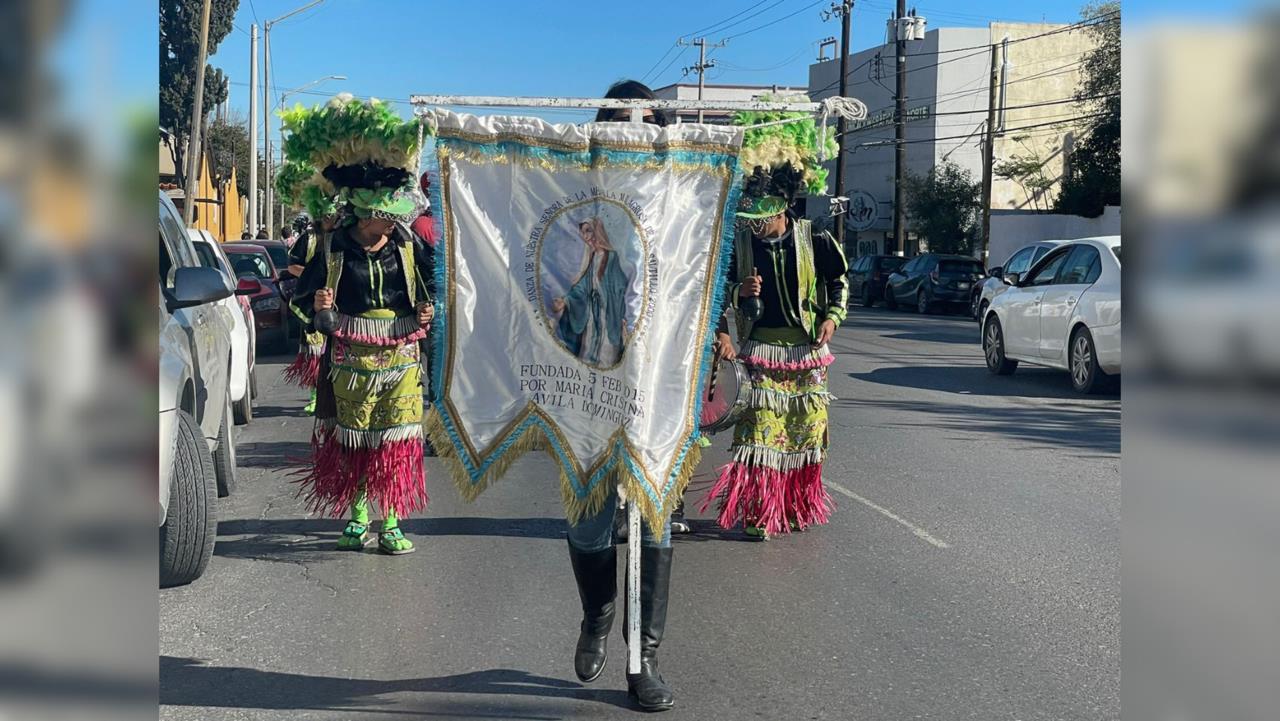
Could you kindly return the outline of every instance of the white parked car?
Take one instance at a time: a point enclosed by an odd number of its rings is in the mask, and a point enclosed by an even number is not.
[[[988,277],[976,286],[971,305],[970,312],[975,320],[981,321],[993,299],[1008,287],[1001,279],[1005,272],[1025,275],[1026,271],[1052,249],[1067,241],[1059,240],[1044,240],[1031,243],[1019,249],[1008,258],[1003,265],[989,268]]]
[[[989,371],[999,375],[1012,374],[1021,361],[1069,371],[1074,389],[1087,394],[1114,386],[1121,372],[1121,244],[1119,236],[1073,240],[1051,251],[1025,273],[1004,273],[1005,291],[993,299],[982,320],[982,345]]]
[[[253,389],[256,385],[255,370],[256,331],[252,308],[245,296],[249,291],[238,291],[239,281],[232,269],[229,259],[219,244],[206,229],[187,228],[202,266],[217,269],[223,276],[229,288],[237,294],[218,301],[216,305],[224,310],[231,323],[231,349],[232,361],[230,377],[230,388],[234,420],[237,425],[247,424],[252,418]]]
[[[159,472],[160,582],[164,587],[188,583],[201,576],[212,554],[216,530],[215,498],[232,492],[237,478],[229,383],[231,364],[230,319],[215,304],[233,294],[218,271],[202,266],[180,216],[169,199],[161,192],[159,196]]]

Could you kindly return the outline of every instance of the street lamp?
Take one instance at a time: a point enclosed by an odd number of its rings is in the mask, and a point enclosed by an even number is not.
[[[268,110],[271,106],[270,99],[270,32],[273,25],[320,4],[324,0],[314,0],[275,19],[266,21],[263,26],[263,119],[265,178],[265,225],[268,236],[273,236],[273,214],[271,210],[273,206],[272,167],[272,156],[269,137]]]
[[[289,95],[299,93],[329,80],[347,80],[347,76],[343,75],[330,75],[312,81],[301,86],[282,92],[280,99],[280,108],[281,114],[286,108],[286,100]],[[284,121],[281,116],[281,143],[283,143]],[[281,161],[282,165],[284,161],[283,152],[283,147],[281,147]],[[283,218],[283,202],[280,203],[281,215]]]

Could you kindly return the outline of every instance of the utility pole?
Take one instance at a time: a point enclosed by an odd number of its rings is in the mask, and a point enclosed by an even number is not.
[[[269,237],[274,236],[274,214],[272,210],[274,198],[272,178],[273,158],[270,143],[269,115],[272,104],[270,100],[270,31],[274,25],[286,19],[320,4],[325,0],[312,0],[312,1],[281,16],[265,22],[263,32],[263,122],[265,173],[265,198],[264,213],[266,217],[265,226]]]
[[[271,105],[270,96],[270,54],[269,33],[272,22],[264,23],[263,50],[263,87],[262,116],[264,152],[264,199],[263,212],[264,218],[263,225],[269,238],[274,236],[274,214],[272,210],[273,199],[272,184],[272,156],[269,126],[269,118]]]
[[[896,56],[895,139],[895,169],[893,227],[895,250],[906,252],[907,243],[905,223],[906,125],[907,82],[906,67],[907,33],[904,32],[903,22],[906,17],[906,0],[897,0],[896,20],[895,24]]]
[[[706,58],[706,37],[687,42],[682,39],[678,40],[678,44],[682,46],[699,46],[700,54],[699,61],[696,65],[684,68],[684,75],[695,70],[698,74],[698,100],[702,100],[704,91],[704,75],[706,70],[716,66],[714,59],[708,62]],[[704,119],[704,111],[700,108],[698,112],[698,123],[702,123]],[[722,41],[712,45],[712,49],[725,46],[726,41]]]
[[[993,180],[994,144],[999,76],[997,45],[993,44],[989,47],[991,53],[990,64],[989,95],[988,111],[983,146],[982,201],[982,218],[981,247],[977,249],[979,258],[983,250],[989,247]]]
[[[854,0],[842,0],[838,2],[833,2],[829,12],[824,13],[826,20],[840,14],[842,20],[841,39],[839,48],[840,60],[839,96],[845,97],[847,93],[848,70],[851,18]],[[836,198],[846,198],[845,174],[847,133],[847,120],[842,116],[838,123],[839,150],[836,163]],[[845,249],[845,217],[842,212],[835,219],[835,237],[839,248]]]
[[[184,222],[188,227],[193,224],[196,187],[195,179],[199,168],[203,111],[203,96],[208,32],[211,4],[211,0],[204,0],[202,6],[200,37],[195,90],[188,150],[188,169],[184,191]]]
[[[257,116],[258,112],[257,97],[257,62],[258,28],[254,23],[251,27],[251,36],[249,124],[249,189],[247,217],[246,225],[251,237],[256,234],[258,223],[258,185]]]

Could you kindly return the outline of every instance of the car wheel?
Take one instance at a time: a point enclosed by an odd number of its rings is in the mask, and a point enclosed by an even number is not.
[[[159,530],[160,556],[160,586],[167,587],[188,584],[201,576],[206,568],[213,551],[216,535],[216,518],[214,506],[216,494],[216,477],[212,460],[194,419],[184,411],[178,411],[177,439],[166,520]]]
[[[1007,358],[1004,345],[1002,328],[998,319],[994,315],[987,321],[983,334],[983,349],[987,367],[990,372],[997,375],[1011,375],[1018,366],[1018,361]]]
[[[884,291],[884,299],[886,307],[891,310],[896,310],[898,305],[892,289],[891,285],[886,284]]]
[[[929,314],[930,310],[930,303],[925,291],[922,290],[917,293],[916,304],[916,309],[919,314],[924,315]]]
[[[234,439],[231,427],[231,401],[227,397],[223,417],[220,425],[216,444],[212,455],[217,483],[217,497],[225,497],[234,492],[236,485],[236,460]]]
[[[1085,326],[1076,329],[1071,338],[1068,363],[1073,387],[1078,393],[1091,394],[1114,390],[1114,378],[1105,374],[1098,365],[1096,349],[1091,334]]]

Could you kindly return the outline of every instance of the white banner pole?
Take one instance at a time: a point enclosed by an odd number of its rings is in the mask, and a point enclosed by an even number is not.
[[[628,540],[628,572],[627,577],[628,611],[626,621],[628,625],[628,673],[634,675],[640,673],[641,650],[640,595],[641,553],[641,515],[638,503],[633,500],[627,504],[629,533]],[[641,108],[632,108],[630,121],[634,123],[643,122]],[[620,486],[619,490],[620,496],[624,489]]]

